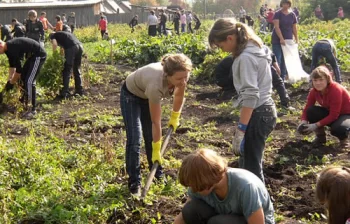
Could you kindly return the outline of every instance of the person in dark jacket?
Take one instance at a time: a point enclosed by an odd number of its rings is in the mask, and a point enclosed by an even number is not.
[[[177,10],[174,15],[173,22],[175,31],[177,35],[179,35],[179,31],[180,21],[181,14],[180,14],[179,10]]]
[[[11,30],[8,25],[6,25],[0,24],[1,34],[1,40],[6,42],[7,41],[13,39],[13,38],[11,34]]]
[[[197,15],[194,13],[193,14],[193,20],[195,21],[195,25],[194,30],[196,31],[200,28],[201,24],[201,22]]]
[[[37,12],[34,10],[30,10],[28,13],[29,20],[27,21],[26,28],[26,36],[31,39],[35,40],[41,44],[43,47],[44,45],[44,36],[45,36],[44,32],[44,28],[42,23],[37,17]]]
[[[131,32],[133,33],[134,31],[134,27],[138,25],[138,15],[135,15],[130,22],[129,25],[132,30]]]
[[[23,95],[21,101],[27,106],[30,101],[32,108],[27,111],[24,115],[27,119],[33,118],[36,113],[36,88],[35,81],[37,76],[40,72],[40,70],[46,59],[46,54],[45,50],[38,42],[28,38],[22,37],[18,37],[20,38],[15,38],[6,42],[0,41],[0,54],[4,54],[8,57],[9,63],[9,74],[8,81],[5,87],[6,92],[7,91],[11,90],[16,82],[21,79],[23,86]],[[24,64],[22,68],[21,61],[24,57],[24,54],[26,54],[26,59]]]
[[[159,29],[159,33],[162,34],[167,35],[166,26],[167,19],[167,15],[165,13],[163,9],[161,9],[160,12],[160,18]]]
[[[15,17],[13,20],[12,18],[12,24],[13,30],[11,32],[15,38],[18,37],[24,37],[25,35],[25,27],[20,22],[19,23]]]
[[[81,42],[71,33],[64,31],[59,31],[49,35],[53,48],[54,53],[59,45],[60,47],[64,48],[65,58],[64,68],[62,72],[63,78],[63,88],[57,99],[65,99],[70,97],[69,86],[70,74],[73,67],[74,80],[75,82],[75,95],[83,95],[83,90],[81,76],[81,69],[80,71],[82,57],[83,53],[83,48]]]

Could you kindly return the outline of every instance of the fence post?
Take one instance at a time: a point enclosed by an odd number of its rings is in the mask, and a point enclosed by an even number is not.
[[[115,40],[113,39],[111,39],[110,42],[110,57],[111,65],[113,65],[113,45],[115,44]]]

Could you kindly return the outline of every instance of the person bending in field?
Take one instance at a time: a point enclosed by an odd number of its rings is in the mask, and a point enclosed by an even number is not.
[[[162,143],[161,116],[162,111],[161,104],[161,99],[165,97],[169,98],[174,95],[172,112],[168,126],[172,126],[175,132],[179,124],[181,110],[184,100],[185,91],[192,67],[191,60],[186,56],[182,54],[170,54],[163,57],[161,62],[150,64],[140,68],[128,76],[121,89],[120,100],[121,110],[125,125],[127,138],[126,147],[126,168],[128,175],[128,186],[130,193],[136,196],[140,196],[141,177],[140,172],[140,159],[141,137],[143,134],[148,163],[150,169],[155,161],[162,162],[160,151]],[[162,168],[160,165],[155,175],[157,179],[162,179]]]
[[[36,88],[35,81],[37,76],[40,72],[42,66],[46,59],[46,54],[45,49],[36,41],[28,38],[20,37],[19,38],[15,38],[6,42],[0,41],[0,54],[4,54],[8,57],[9,63],[9,73],[8,82],[6,83],[5,90],[7,91],[11,90],[16,82],[21,79],[23,87],[23,95],[21,100],[27,108],[28,102],[30,102],[32,107],[24,114],[24,117],[29,119],[33,118],[36,113]],[[26,59],[22,68],[21,61],[24,57],[26,53]]]
[[[233,83],[238,94],[239,94],[236,106],[241,108],[239,121],[236,127],[232,145],[234,153],[240,156],[239,166],[250,171],[256,175],[264,182],[262,166],[263,154],[266,140],[273,129],[276,123],[277,114],[275,105],[271,96],[272,90],[272,81],[270,64],[271,60],[270,53],[266,51],[262,41],[254,32],[251,28],[244,24],[237,22],[233,19],[226,18],[217,20],[214,24],[209,34],[208,41],[211,47],[218,47],[227,52],[231,52],[234,58],[232,67],[233,77]]]
[[[322,63],[328,63],[331,65],[334,72],[336,82],[341,83],[342,80],[339,65],[336,56],[337,56],[336,47],[333,40],[331,39],[321,39],[316,42],[312,49],[312,57],[311,70],[313,70],[317,67],[320,62],[321,57],[323,57],[327,60]]]
[[[350,224],[350,169],[346,167],[328,167],[321,171],[317,180],[316,189],[316,196],[319,202],[323,204],[327,210],[328,218],[328,224]]]
[[[63,47],[65,56],[64,68],[62,72],[63,80],[63,87],[60,93],[57,97],[57,99],[68,99],[71,95],[69,91],[69,86],[70,74],[73,67],[74,80],[75,84],[75,91],[74,95],[80,95],[80,96],[84,94],[82,84],[81,73],[80,66],[81,68],[81,63],[83,52],[83,48],[80,42],[72,33],[64,31],[61,31],[50,34],[49,36],[51,40],[54,53],[58,46]]]
[[[314,69],[310,77],[312,84],[312,88],[307,98],[307,102],[301,117],[302,121],[297,129],[299,133],[307,135],[314,131],[316,138],[313,143],[317,145],[326,143],[326,139],[325,126],[330,126],[331,134],[339,139],[341,148],[345,149],[349,149],[350,145],[349,142],[350,120],[350,94],[343,86],[333,81],[329,69],[325,66],[320,66]],[[320,106],[315,105],[316,101]]]
[[[247,170],[235,168],[228,168],[225,159],[220,156],[215,152],[209,149],[200,149],[195,152],[185,157],[182,163],[179,173],[179,180],[182,185],[188,188],[188,199],[181,212],[175,219],[174,224],[192,224],[196,223],[211,224],[226,224],[230,223],[235,224],[274,224],[274,211],[270,196],[262,181],[255,175]]]
[[[132,30],[131,29],[131,33],[133,33],[135,29],[135,26],[139,25],[138,24],[138,15],[135,15],[130,22],[129,25]]]

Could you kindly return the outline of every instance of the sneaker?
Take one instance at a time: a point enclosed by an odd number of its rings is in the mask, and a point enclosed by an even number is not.
[[[58,94],[54,99],[54,101],[57,101],[66,100],[72,97],[72,95],[70,94],[63,94],[65,95]]]
[[[282,109],[289,111],[295,111],[296,109],[294,107],[290,106],[282,106]]]
[[[25,112],[22,116],[22,118],[29,120],[34,119],[37,113],[35,110],[33,111],[29,111]]]
[[[129,190],[132,196],[137,197],[141,197],[141,186],[137,184],[132,184],[129,186]]]
[[[77,91],[72,95],[76,97],[79,96],[84,96],[85,94],[85,92],[83,91]]]

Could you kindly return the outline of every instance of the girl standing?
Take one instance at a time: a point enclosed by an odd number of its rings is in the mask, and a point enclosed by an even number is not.
[[[297,20],[296,15],[292,12],[291,7],[291,0],[282,0],[280,5],[281,9],[275,13],[273,18],[274,28],[271,41],[272,43],[272,49],[277,58],[277,60],[281,70],[281,78],[284,80],[287,74],[287,71],[285,63],[282,49],[282,45],[286,45],[286,40],[293,40],[293,36],[296,43],[298,43]]]
[[[233,83],[239,96],[237,104],[241,107],[240,112],[240,118],[235,133],[233,141],[233,149],[236,154],[241,156],[239,164],[241,168],[247,169],[256,175],[264,182],[262,167],[263,152],[265,147],[265,142],[268,136],[272,131],[275,125],[277,116],[275,105],[271,97],[272,89],[272,79],[270,65],[271,61],[270,52],[264,47],[261,39],[256,35],[252,29],[247,26],[232,19],[225,18],[217,20],[211,30],[209,36],[209,43],[212,47],[216,46],[227,52],[231,52],[234,58],[232,67],[233,75]]]
[[[160,151],[162,142],[161,139],[162,134],[161,127],[161,99],[164,97],[170,97],[174,94],[173,108],[168,126],[173,126],[175,132],[179,124],[180,114],[184,98],[185,90],[192,66],[191,60],[186,56],[182,54],[170,54],[162,58],[161,62],[150,64],[140,68],[128,76],[121,89],[120,100],[122,114],[125,124],[127,137],[126,150],[126,168],[129,176],[128,183],[129,190],[134,196],[139,196],[141,187],[140,162],[140,158],[141,136],[143,135],[145,143],[146,154],[150,169],[155,161],[161,162],[161,158]],[[156,178],[161,178],[162,174],[162,169],[160,165],[156,173]]]

